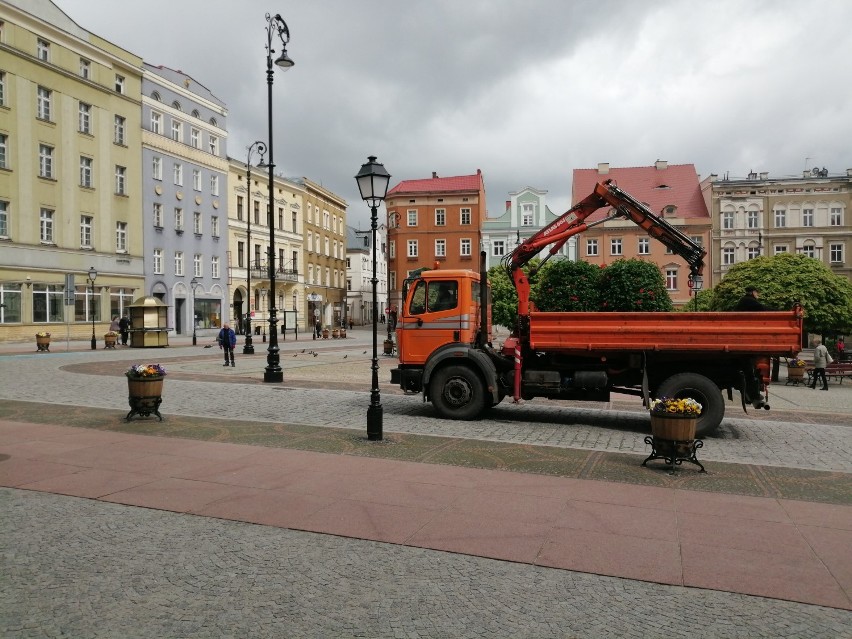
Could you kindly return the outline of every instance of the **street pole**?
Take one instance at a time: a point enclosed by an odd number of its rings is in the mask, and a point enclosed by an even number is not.
[[[90,312],[92,324],[91,350],[96,350],[97,346],[97,342],[95,332],[95,289],[94,284],[98,273],[93,266],[89,270],[88,275],[91,286],[91,291]]]
[[[261,141],[256,141],[248,147],[248,152],[246,165],[247,169],[247,205],[246,209],[247,217],[247,294],[247,311],[245,317],[244,327],[245,331],[245,343],[243,349],[243,355],[255,354],[251,332],[251,317],[253,297],[251,286],[251,261],[252,257],[251,236],[251,218],[252,212],[251,189],[251,159],[254,149],[261,155],[261,163],[263,163],[263,156],[266,151],[266,145]]]

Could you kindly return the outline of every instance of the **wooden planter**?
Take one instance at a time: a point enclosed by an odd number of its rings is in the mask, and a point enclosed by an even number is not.
[[[42,337],[36,336],[37,351],[42,351],[46,352],[49,351],[49,347],[51,338],[49,337]]]
[[[117,341],[117,336],[104,335],[105,348],[115,348]]]
[[[645,437],[644,442],[652,446],[651,454],[643,461],[642,466],[646,465],[648,461],[662,459],[668,466],[670,474],[674,474],[674,467],[680,465],[685,461],[697,465],[705,473],[704,466],[696,459],[696,449],[703,447],[703,442],[695,439],[698,417],[675,414],[662,414],[658,415],[651,413],[651,436]]]
[[[340,338],[346,338],[347,334],[346,335],[346,330],[345,328],[341,328],[340,330],[339,328],[340,334]]]
[[[392,355],[394,350],[394,344],[393,340],[389,339],[385,339],[383,343],[384,349],[384,355]]]
[[[131,417],[135,414],[146,417],[154,413],[162,422],[163,418],[158,409],[162,401],[162,393],[164,378],[161,376],[157,377],[137,378],[128,378],[128,399],[131,410],[126,417],[126,421],[130,421]]]
[[[805,367],[787,367],[787,374],[788,380],[803,380],[805,371]]]
[[[695,439],[696,430],[698,418],[694,416],[689,416],[674,414],[665,414],[661,415],[651,414],[651,430],[653,437],[660,439],[672,441],[690,441]]]
[[[324,339],[328,339],[329,337],[330,332],[329,329],[326,328],[322,330],[322,338]]]
[[[340,336],[340,329],[336,328],[332,330],[332,338],[334,339],[338,339]]]

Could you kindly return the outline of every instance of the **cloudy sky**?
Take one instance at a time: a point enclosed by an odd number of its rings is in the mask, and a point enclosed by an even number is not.
[[[661,158],[673,164],[693,163],[702,178],[711,173],[743,178],[751,170],[789,177],[815,166],[840,174],[852,165],[852,86],[850,82],[852,3],[847,0],[718,0],[712,3],[689,0],[316,0],[296,2],[240,0],[54,0],[80,26],[142,57],[149,63],[183,70],[228,105],[228,155],[244,160],[248,143],[267,137],[266,12],[280,13],[292,32],[288,52],[296,65],[286,73],[277,73],[274,82],[274,160],[281,174],[309,177],[347,199],[349,224],[367,226],[369,211],[360,199],[353,177],[368,155],[376,155],[397,180],[484,172],[490,217],[501,215],[508,193],[529,186],[547,190],[549,207],[558,214],[569,208],[572,170],[608,162],[613,166],[646,166]]]

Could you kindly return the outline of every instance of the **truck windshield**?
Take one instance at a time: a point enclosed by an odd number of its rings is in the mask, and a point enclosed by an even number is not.
[[[428,281],[421,280],[416,283],[409,307],[409,313],[413,315],[450,310],[458,307],[458,282],[453,280],[439,281]]]

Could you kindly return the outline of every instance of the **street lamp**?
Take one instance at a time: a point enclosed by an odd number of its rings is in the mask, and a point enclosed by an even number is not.
[[[98,274],[96,268],[91,267],[88,272],[88,280],[91,285],[91,296],[90,311],[92,323],[91,349],[96,350],[97,346],[95,332],[95,290],[94,286],[95,280]]]
[[[377,233],[377,209],[385,199],[389,182],[391,176],[381,163],[376,163],[376,156],[368,156],[368,163],[363,164],[355,178],[362,198],[371,209],[372,257],[372,339],[372,381],[370,405],[367,412],[367,434],[369,440],[382,440],[383,420],[383,410],[380,400],[380,393],[378,384],[377,325],[378,318],[377,297],[377,253],[376,249]]]
[[[196,326],[197,325],[196,318],[196,290],[199,285],[197,278],[193,277],[190,282],[190,284],[192,291],[192,298],[193,302],[192,309],[192,321],[193,325],[192,344],[193,346],[197,345]]]
[[[247,281],[247,310],[245,322],[245,343],[243,349],[243,355],[254,354],[254,347],[252,342],[251,329],[251,307],[253,299],[251,284],[251,258],[252,254],[251,243],[251,158],[254,151],[260,154],[260,164],[263,164],[263,156],[266,151],[266,145],[261,141],[256,141],[248,147],[248,152],[246,165],[247,171],[247,238],[248,258]]]
[[[269,321],[270,335],[267,359],[267,366],[264,373],[264,382],[283,382],[283,371],[280,365],[279,350],[277,340],[277,320],[275,302],[276,291],[275,237],[273,209],[274,203],[274,175],[272,101],[272,92],[274,72],[272,54],[276,52],[272,49],[273,39],[273,32],[277,32],[278,37],[281,42],[281,53],[274,63],[285,72],[295,64],[287,55],[286,47],[290,39],[289,29],[279,13],[272,17],[268,12],[265,16],[267,23],[267,67],[268,103],[268,144],[269,158],[268,169],[269,173],[268,198],[269,251],[268,265],[270,285],[271,303],[269,311]]]

